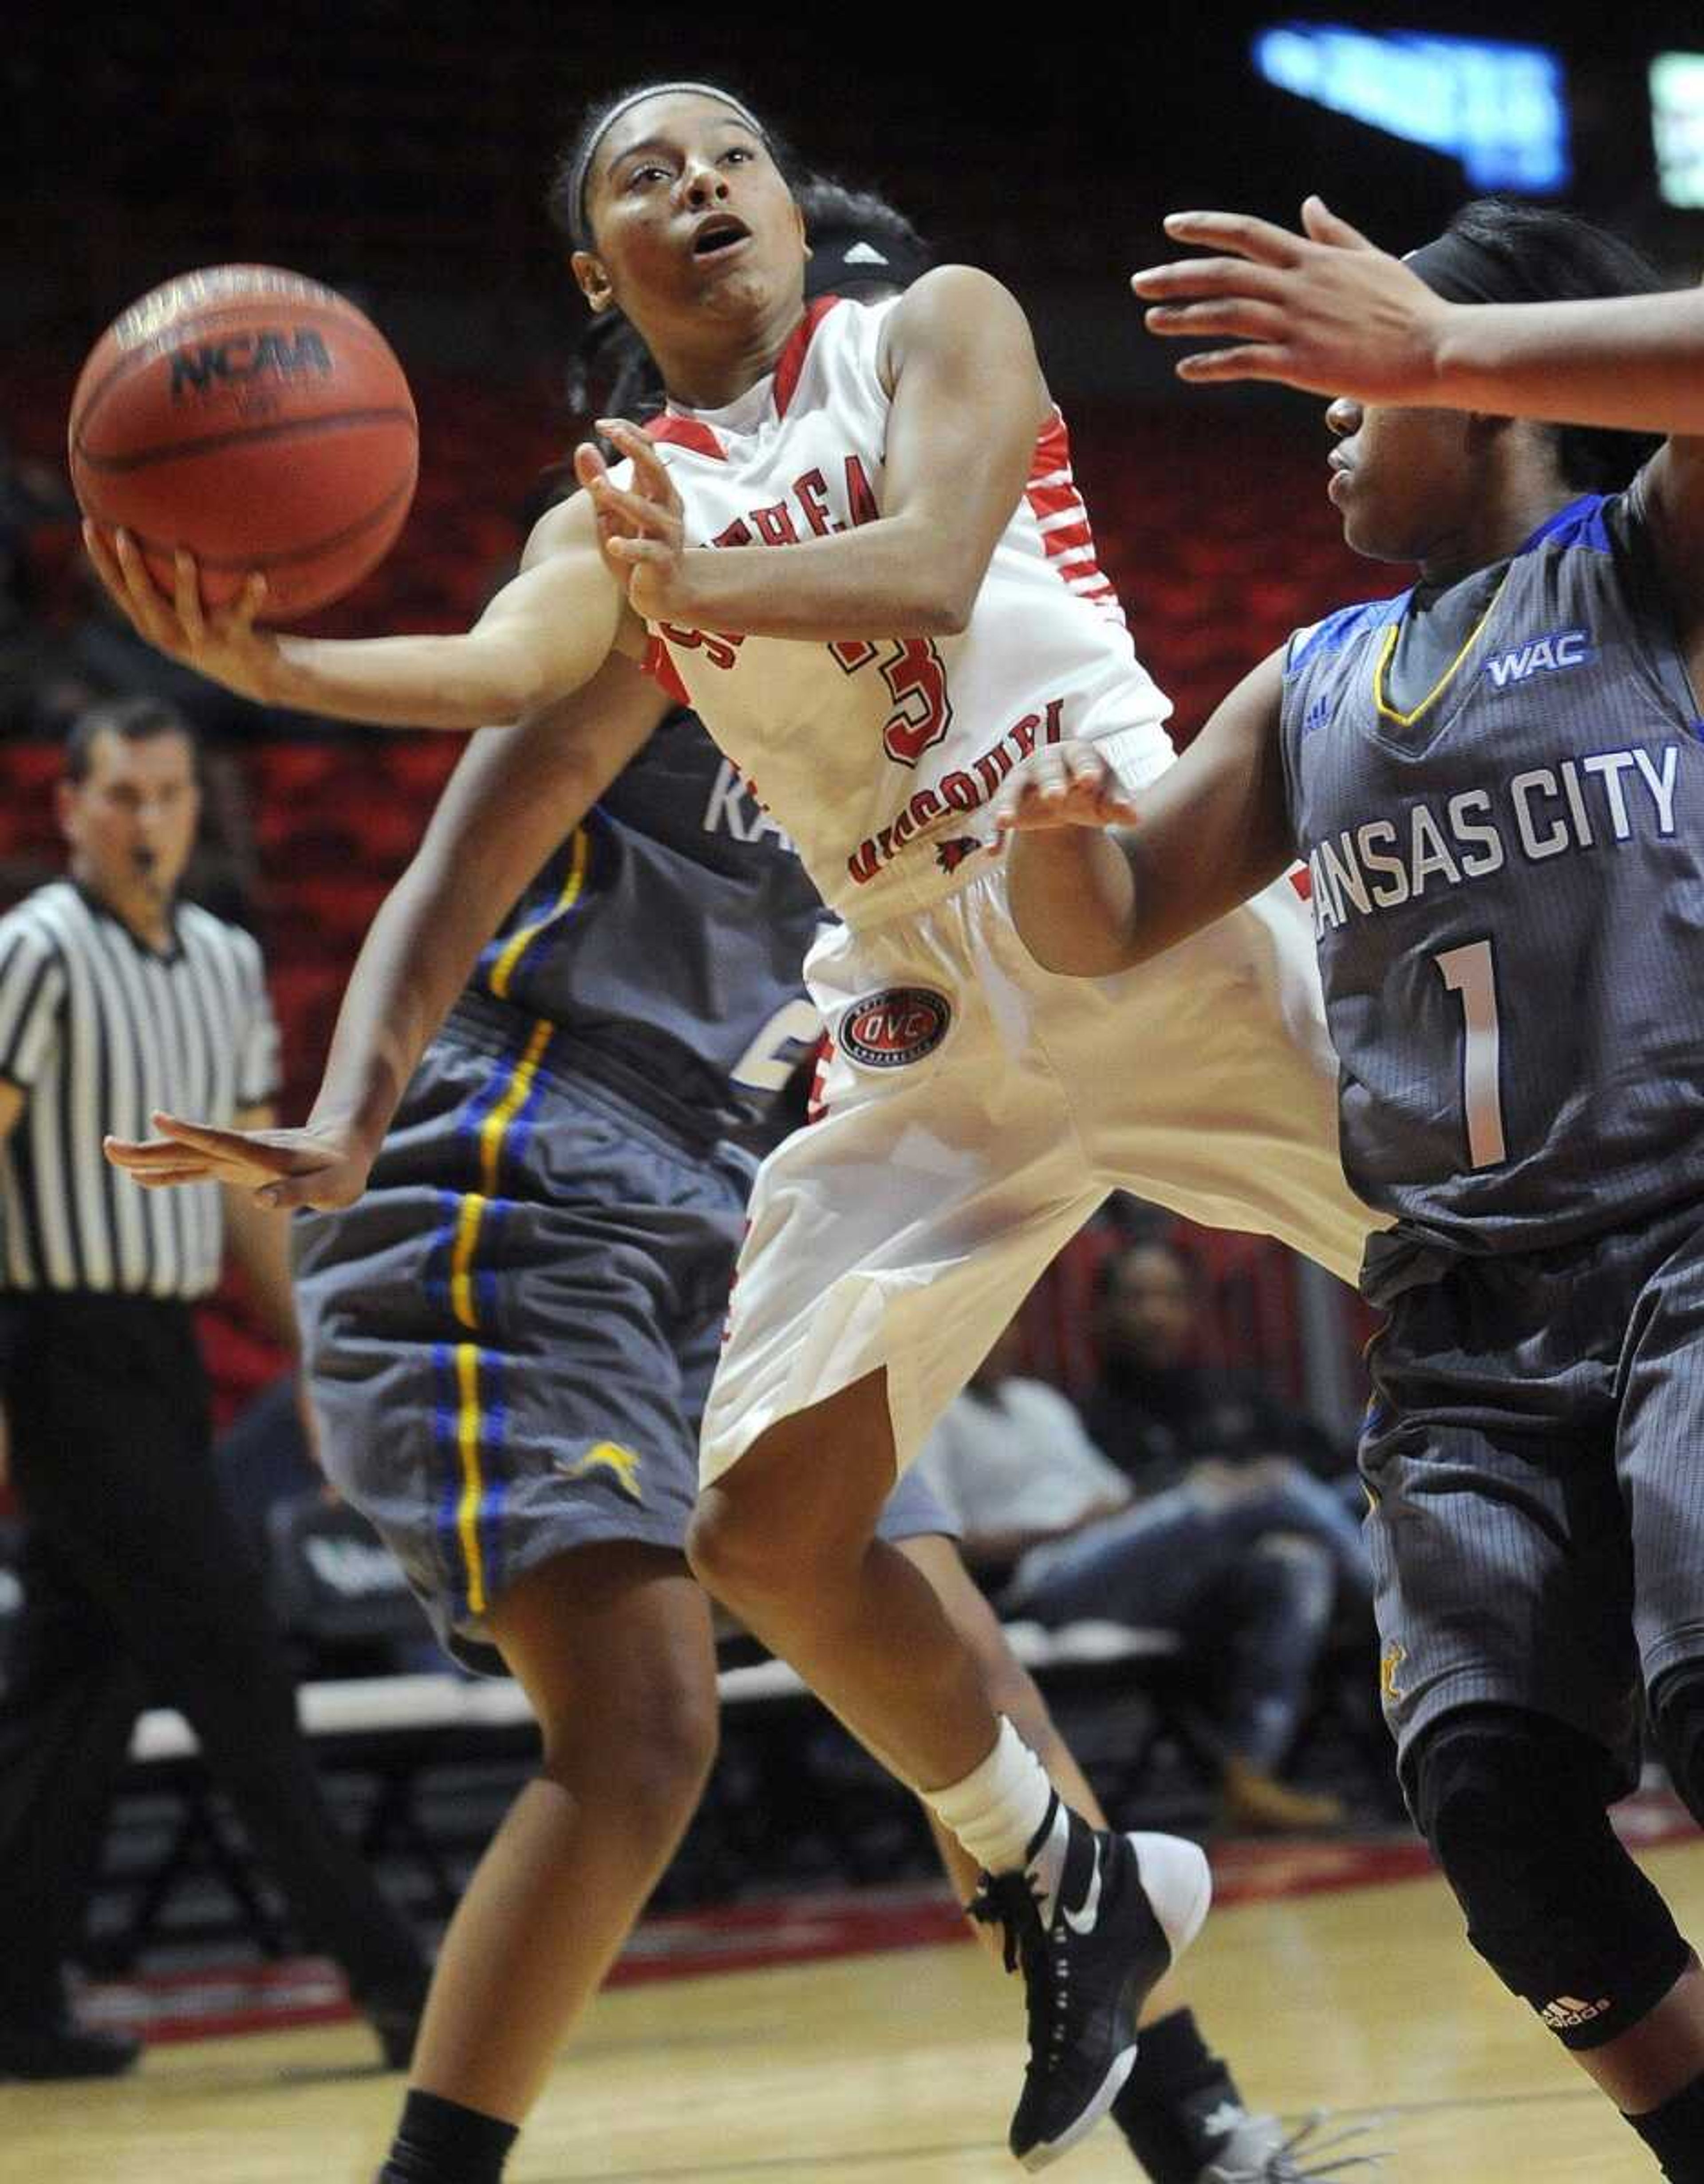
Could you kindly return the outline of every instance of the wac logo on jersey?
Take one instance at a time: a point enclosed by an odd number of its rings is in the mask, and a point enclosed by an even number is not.
[[[951,1006],[945,996],[931,989],[903,987],[885,989],[856,1001],[842,1019],[836,1036],[841,1049],[852,1060],[873,1068],[889,1069],[909,1064],[933,1051],[944,1039],[951,1021]]]
[[[1522,682],[1536,673],[1561,671],[1589,664],[1595,657],[1589,643],[1589,632],[1583,628],[1573,628],[1545,634],[1516,649],[1494,655],[1486,661],[1483,672],[1494,688],[1500,691]]]
[[[236,334],[224,340],[193,343],[170,353],[170,398],[176,402],[190,393],[199,395],[250,383],[270,375],[289,382],[312,372],[328,379],[333,368],[321,333],[310,327],[292,333],[280,330]]]

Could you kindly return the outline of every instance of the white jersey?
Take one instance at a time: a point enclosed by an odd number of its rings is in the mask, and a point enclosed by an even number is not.
[[[1072,477],[1066,430],[1057,410],[1040,435],[1025,493],[997,544],[966,630],[958,636],[819,644],[655,626],[652,665],[698,713],[757,798],[792,838],[825,902],[858,927],[936,903],[983,867],[993,837],[984,810],[1016,762],[1039,745],[1067,738],[1120,738],[1114,760],[1127,785],[1137,788],[1165,769],[1174,755],[1161,725],[1170,707],[1137,663],[1115,593],[1098,567],[1087,514]],[[890,400],[876,369],[880,339],[891,302],[869,306],[826,297],[812,306],[771,374],[719,410],[670,410],[649,425],[684,503],[688,544],[783,547],[874,520],[881,514]]]

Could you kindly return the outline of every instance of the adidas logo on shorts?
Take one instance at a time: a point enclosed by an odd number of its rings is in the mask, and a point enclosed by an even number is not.
[[[1573,2029],[1591,2022],[1608,2012],[1612,2004],[1607,1997],[1589,2003],[1577,1997],[1562,1996],[1552,2001],[1539,2014],[1542,2020],[1551,2031],[1559,2031]]]

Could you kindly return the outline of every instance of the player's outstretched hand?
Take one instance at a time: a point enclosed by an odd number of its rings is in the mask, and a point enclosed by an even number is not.
[[[372,1158],[370,1150],[354,1137],[327,1127],[244,1131],[212,1127],[157,1112],[150,1117],[160,1135],[143,1141],[107,1136],[103,1144],[108,1160],[149,1190],[208,1180],[249,1191],[257,1203],[269,1207],[331,1209],[352,1204],[365,1188]]]
[[[1113,770],[1093,743],[1070,739],[1036,750],[1010,773],[992,810],[997,834],[1070,827],[1101,827],[1135,822],[1138,814]]]
[[[1370,402],[1424,405],[1436,388],[1440,338],[1454,309],[1398,259],[1380,250],[1314,194],[1303,203],[1301,234],[1250,215],[1215,211],[1173,213],[1164,222],[1169,237],[1214,254],[1165,264],[1134,274],[1131,287],[1148,304],[1144,320],[1151,332],[1168,338],[1229,336],[1237,345],[1196,352],[1177,362],[1177,376],[1198,384],[1249,380],[1279,381],[1305,391]]]
[[[140,634],[159,649],[244,696],[265,701],[271,687],[278,653],[276,637],[253,626],[267,595],[265,576],[252,573],[237,597],[225,606],[210,609],[203,604],[198,566],[192,556],[181,549],[174,555],[174,585],[170,596],[155,582],[137,543],[126,530],[108,532],[87,520],[81,527],[87,552],[104,587]]]
[[[684,611],[683,577],[685,549],[683,503],[648,434],[623,420],[598,420],[597,428],[634,467],[629,488],[617,487],[596,447],[584,443],[574,453],[576,478],[590,496],[596,514],[601,551],[637,614],[649,620],[669,618]]]

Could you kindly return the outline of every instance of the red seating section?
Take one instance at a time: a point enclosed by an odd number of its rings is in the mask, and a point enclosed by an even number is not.
[[[1147,413],[1097,412],[1074,420],[1074,454],[1106,567],[1125,599],[1139,655],[1175,702],[1174,734],[1186,742],[1232,683],[1294,628],[1343,600],[1395,588],[1393,582],[1348,554],[1323,492],[1325,434],[1304,412],[1218,410],[1208,402]],[[411,852],[461,745],[455,737],[373,735],[257,744],[245,752],[265,890],[258,915],[285,1036],[287,1118],[299,1119],[315,1088],[349,964],[384,893]],[[424,460],[419,497],[401,545],[368,582],[314,626],[338,632],[465,627],[511,566],[519,544],[518,510],[568,438],[552,432],[548,387],[505,390],[449,377],[419,387]],[[1271,1246],[1217,1236],[1199,1239],[1218,1314],[1214,1352],[1293,1369],[1288,1262]],[[0,750],[0,882],[26,883],[31,865],[58,866],[51,791],[59,755],[39,745]],[[1069,1385],[1085,1377],[1087,1283],[1102,1240],[1081,1239],[1029,1307],[1026,1325],[1036,1364]],[[223,1316],[213,1325],[214,1358],[226,1405],[271,1358],[236,1322]],[[24,447],[42,439],[26,421],[14,428]]]

